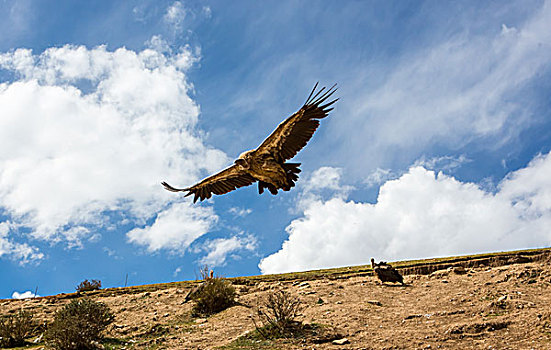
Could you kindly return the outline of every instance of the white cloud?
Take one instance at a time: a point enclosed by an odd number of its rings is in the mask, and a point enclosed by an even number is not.
[[[230,213],[236,216],[243,217],[244,217],[252,213],[252,209],[248,208],[247,209],[243,208],[233,207],[228,210],[229,212]]]
[[[165,22],[173,27],[175,31],[180,31],[182,28],[182,24],[186,17],[187,10],[186,9],[181,1],[176,1],[168,7],[166,12],[163,18]]]
[[[159,214],[153,224],[144,228],[136,228],[127,233],[127,237],[130,242],[146,246],[149,252],[154,252],[164,248],[177,253],[183,254],[193,241],[209,231],[216,222],[218,218],[214,213],[212,207],[202,207],[193,205],[188,202],[182,203],[175,203],[170,207]]]
[[[342,169],[333,167],[321,167],[312,173],[308,180],[304,184],[304,189],[307,191],[317,191],[325,189],[333,190],[338,191],[346,191],[348,188],[343,187],[340,183],[340,179],[342,174]]]
[[[203,6],[202,11],[205,17],[207,18],[211,18],[212,16],[212,11],[210,7],[208,6]]]
[[[103,247],[102,250],[110,257],[112,257],[116,259],[120,259],[120,258],[116,253],[116,251],[111,249],[107,247]]]
[[[502,24],[501,29],[502,27],[501,33],[505,35],[509,34],[510,33],[516,33],[517,31],[517,29],[513,27],[509,27],[505,24]]]
[[[523,217],[529,220],[535,219],[539,220],[551,214],[551,152],[546,155],[540,155],[533,159],[527,167],[511,173],[507,177],[503,182],[499,184],[499,194],[514,204],[515,209],[524,214]]]
[[[222,238],[209,240],[202,244],[198,249],[198,251],[204,251],[208,252],[207,255],[200,259],[199,261],[202,265],[206,265],[210,267],[221,266],[225,265],[229,254],[235,252],[242,250],[254,251],[257,247],[257,242],[255,237],[251,235],[241,236],[234,236],[230,238]],[[234,254],[233,258],[237,258],[238,256]]]
[[[3,1],[0,10],[0,15],[2,16],[2,20],[0,23],[0,38],[8,47],[10,42],[14,42],[14,38],[18,38],[30,32],[31,28],[31,24],[36,14],[35,12],[36,6],[33,6],[32,1],[26,0],[19,1],[15,0]]]
[[[371,172],[365,180],[365,182],[369,188],[370,187],[377,186],[381,184],[390,179],[392,179],[396,177],[396,176],[390,169],[386,169],[378,168],[377,169]]]
[[[465,164],[472,161],[464,155],[457,156],[444,156],[428,158],[428,159],[424,156],[414,162],[414,166],[421,166],[427,169],[439,171],[443,171],[450,172],[460,167]]]
[[[144,5],[139,5],[132,8],[132,13],[133,17],[136,21],[144,23],[146,22],[147,14],[147,7]]]
[[[36,295],[31,291],[26,291],[22,293],[20,293],[16,291],[14,291],[12,295],[12,299],[24,299],[29,298],[40,297],[40,295],[36,294]]]
[[[159,183],[164,180],[177,185],[195,182],[205,173],[220,169],[228,160],[223,152],[205,146],[200,131],[196,129],[200,109],[188,95],[191,88],[184,71],[197,59],[187,48],[175,54],[148,49],[138,52],[122,48],[110,52],[103,46],[91,49],[81,46],[66,45],[58,48],[50,48],[37,55],[24,48],[0,54],[0,68],[16,73],[16,80],[0,83],[0,203],[0,207],[17,229],[30,228],[30,236],[37,239],[68,242],[70,246],[80,246],[83,239],[92,235],[94,230],[102,227],[112,229],[122,221],[112,222],[108,214],[115,212],[123,216],[123,220],[142,225],[161,211],[159,218],[170,217],[175,209],[186,217],[199,222],[184,223],[193,230],[186,235],[174,225],[168,227],[178,231],[160,233],[178,240],[174,244],[164,241],[171,249],[182,246],[190,238],[204,233],[197,230],[209,228],[203,216],[212,215],[212,209],[201,207],[190,208],[184,204],[168,205],[179,197],[165,191]],[[148,237],[146,228],[133,242],[147,245],[151,251],[161,248],[161,240]],[[34,248],[9,242],[25,252],[23,256],[32,257]]]
[[[358,177],[375,168],[410,164],[429,147],[435,146],[458,149],[474,141],[484,140],[485,147],[500,147],[542,117],[533,113],[531,102],[538,99],[526,87],[536,79],[549,72],[551,57],[551,4],[547,2],[517,28],[486,28],[480,31],[460,32],[433,46],[406,51],[395,63],[385,64],[388,74],[381,77],[376,86],[366,86],[366,76],[382,76],[369,70],[364,74],[358,74],[357,86],[349,86],[348,104],[339,104],[337,112],[348,119],[331,124],[336,134],[340,134],[342,148],[338,147],[334,151],[340,160],[345,147],[348,161],[353,162],[348,168]],[[367,69],[380,70],[380,66],[368,66]]]
[[[304,210],[303,217],[295,220],[286,228],[290,238],[283,243],[281,250],[263,259],[259,265],[263,273],[271,273],[360,264],[366,264],[371,257],[387,260],[420,258],[544,246],[551,245],[551,176],[551,153],[536,158],[525,168],[512,173],[499,184],[497,193],[493,194],[472,183],[463,183],[442,173],[437,174],[422,167],[413,167],[399,178],[385,183],[381,188],[376,204],[347,201],[341,197],[335,197],[326,201],[318,200],[310,202]]]
[[[37,261],[43,259],[44,255],[38,251],[38,249],[25,243],[21,243],[13,242],[8,236],[10,232],[15,229],[14,225],[9,222],[0,222],[0,258],[6,256],[14,260],[19,262],[21,264],[25,264],[33,261]]]
[[[321,167],[313,172],[297,185],[297,189],[299,192],[296,208],[291,208],[290,212],[294,212],[297,210],[303,210],[313,202],[321,199],[325,195],[329,194],[340,197],[346,197],[349,191],[354,187],[341,184],[341,180],[343,169],[332,167]]]
[[[171,53],[172,50],[168,42],[162,36],[158,35],[154,35],[144,43],[151,49],[157,52],[166,53]]]
[[[179,274],[180,274],[182,270],[182,266],[181,268],[180,266],[176,268],[173,273],[173,277],[175,277]]]

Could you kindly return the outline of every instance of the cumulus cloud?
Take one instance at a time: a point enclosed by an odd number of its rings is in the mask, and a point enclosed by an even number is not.
[[[31,50],[19,49],[0,54],[0,68],[12,72],[15,78],[0,84],[0,208],[18,231],[29,230],[32,238],[53,241],[66,241],[71,246],[78,246],[98,228],[116,228],[122,221],[143,225],[158,214],[156,224],[132,232],[128,237],[133,243],[144,244],[150,252],[162,248],[164,243],[170,249],[182,249],[192,237],[197,237],[210,227],[212,209],[199,206],[192,208],[183,203],[172,203],[176,198],[161,188],[159,181],[166,180],[174,184],[195,182],[205,173],[220,169],[228,160],[224,153],[206,146],[197,125],[199,108],[189,95],[192,88],[184,74],[195,59],[192,51],[184,49],[177,53],[164,53],[150,48],[137,52],[123,48],[110,52],[103,46],[92,48],[67,45],[35,54]],[[3,247],[7,241],[11,251],[24,250],[20,256],[39,257],[33,247],[11,243],[3,236]],[[192,221],[183,225],[189,232],[168,223],[176,211]],[[174,238],[174,242],[149,236],[161,225],[168,230],[158,234]],[[112,212],[120,216],[115,221]]]
[[[551,153],[535,158],[526,168],[513,172],[499,184],[497,193],[490,193],[472,183],[464,183],[441,172],[437,173],[419,166],[414,167],[397,179],[388,181],[381,188],[375,204],[348,201],[341,197],[312,201],[304,210],[302,217],[291,222],[286,230],[290,236],[283,244],[281,250],[263,259],[259,265],[262,273],[273,273],[360,264],[366,264],[371,257],[390,260],[420,258],[501,250],[507,250],[551,245],[551,203]]]
[[[16,291],[14,291],[12,295],[12,299],[24,299],[29,298],[40,297],[40,295],[36,294],[36,295],[31,291],[26,291],[22,293],[20,293]]]
[[[533,95],[527,87],[544,74],[548,74],[551,60],[551,32],[548,27],[551,20],[551,4],[547,2],[517,28],[499,27],[470,32],[458,32],[435,45],[421,47],[417,50],[406,51],[374,87],[366,86],[366,76],[359,74],[358,85],[348,96],[349,103],[339,105],[339,112],[351,119],[346,122],[335,123],[334,131],[341,136],[340,145],[334,151],[341,160],[344,147],[347,157],[354,165],[349,170],[360,176],[374,168],[410,164],[429,147],[436,145],[454,149],[458,149],[474,141],[479,141],[487,147],[500,147],[537,121],[540,116],[533,113],[531,104],[540,97]],[[368,71],[365,75],[382,76]],[[370,162],[357,162],[367,158]]]
[[[528,167],[516,171],[509,174],[503,182],[499,184],[499,194],[511,202],[516,210],[523,213],[523,217],[528,220],[535,219],[539,220],[543,219],[551,214],[551,175],[551,152],[546,155],[540,155],[531,161]]]
[[[333,167],[321,167],[313,172],[309,178],[304,185],[304,191],[317,191],[325,189],[333,190],[338,191],[345,191],[350,188],[344,186],[340,184],[340,180],[342,173],[342,169]]]
[[[202,265],[206,265],[210,267],[221,266],[225,265],[227,263],[228,255],[242,250],[255,251],[257,247],[257,241],[255,237],[251,235],[238,235],[230,238],[220,238],[206,241],[196,250],[200,251],[204,251],[208,252],[206,256],[202,257],[199,261]],[[231,255],[235,259],[240,257],[235,254]]]
[[[471,161],[465,155],[453,156],[444,156],[427,158],[423,155],[413,163],[413,167],[422,167],[426,169],[438,171],[451,172],[462,166],[462,165]],[[389,180],[395,179],[401,176],[404,173],[396,173],[389,169],[377,168],[369,174],[364,181],[367,185],[369,187],[379,186]]]
[[[377,168],[369,174],[365,180],[365,184],[366,183],[368,187],[371,187],[380,185],[390,179],[397,177],[390,169],[387,169]]]
[[[330,167],[321,167],[304,178],[302,182],[299,182],[297,190],[300,191],[296,204],[296,208],[291,208],[291,212],[303,210],[308,207],[311,203],[321,199],[323,197],[328,195],[342,197],[346,197],[353,188],[352,186],[344,185],[341,182],[343,170],[342,168]]]
[[[130,242],[146,246],[148,251],[153,252],[163,249],[167,249],[176,252],[183,253],[190,245],[194,241],[210,230],[216,222],[218,218],[214,213],[212,207],[205,208],[191,205],[188,201],[183,203],[176,203],[159,214],[153,224],[144,228],[136,228],[128,232],[127,236]]]

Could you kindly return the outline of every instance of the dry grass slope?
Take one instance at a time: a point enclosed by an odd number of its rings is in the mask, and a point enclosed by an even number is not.
[[[82,293],[74,293],[23,300],[0,300],[0,315],[14,314],[23,309],[33,313],[38,324],[51,321],[55,312],[74,299],[84,296],[107,304],[116,316],[106,333],[107,339],[103,344],[104,349],[296,349],[300,348],[333,349],[489,349],[551,349],[551,249],[530,250],[392,263],[405,278],[406,286],[383,286],[372,274],[371,267],[367,265],[296,273],[232,278],[228,279],[236,289],[237,304],[207,318],[192,317],[193,301],[185,302],[186,294],[200,282],[190,281],[122,288],[111,288]],[[253,310],[269,292],[284,290],[299,298],[305,304],[297,320],[313,326],[313,331],[302,337],[266,340],[254,336]],[[25,348],[43,348],[41,327],[26,340],[37,342]],[[332,344],[336,334],[348,340],[341,345]]]

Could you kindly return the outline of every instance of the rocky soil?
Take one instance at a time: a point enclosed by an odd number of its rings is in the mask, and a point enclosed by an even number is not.
[[[0,300],[0,314],[13,313],[22,308],[33,312],[41,323],[50,321],[57,310],[73,298],[86,297],[106,303],[117,315],[107,332],[108,341],[101,346],[107,349],[240,349],[454,349],[551,349],[551,249],[435,260],[397,263],[398,269],[404,274],[406,285],[381,284],[367,266],[303,273],[230,279],[238,291],[240,304],[208,318],[195,318],[191,316],[192,302],[184,302],[185,297],[196,282],[184,282],[146,286],[107,289],[82,295],[68,294],[24,300]],[[299,297],[306,307],[299,318],[303,323],[325,325],[329,333],[327,337],[265,341],[243,340],[242,336],[256,329],[252,321],[254,309],[270,290],[284,289]],[[29,341],[37,343],[26,348],[44,348],[39,331]]]

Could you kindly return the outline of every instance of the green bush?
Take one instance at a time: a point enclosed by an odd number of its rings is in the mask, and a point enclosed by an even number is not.
[[[83,281],[76,287],[77,292],[83,292],[97,290],[101,289],[102,285],[100,280],[96,280],[88,281],[87,279]]]
[[[46,343],[58,350],[64,350],[95,349],[94,342],[99,342],[102,338],[101,334],[110,323],[114,321],[114,316],[105,304],[87,299],[82,299],[78,300],[73,300],[56,313],[53,323],[50,324],[45,334]]]
[[[236,292],[234,287],[227,280],[209,273],[207,268],[202,268],[201,274],[204,280],[201,285],[189,294],[190,299],[196,302],[191,313],[196,316],[201,315],[211,315],[217,313],[235,305],[235,300]]]
[[[5,348],[25,345],[25,339],[28,337],[35,326],[33,319],[33,315],[29,312],[22,310],[18,314],[0,317],[0,347]]]

